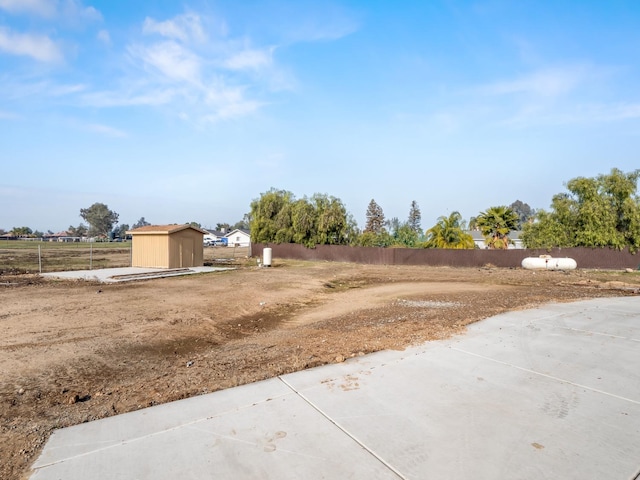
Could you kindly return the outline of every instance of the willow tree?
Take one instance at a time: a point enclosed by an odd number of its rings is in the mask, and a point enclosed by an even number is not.
[[[510,232],[517,229],[519,225],[519,216],[511,208],[504,206],[492,207],[481,213],[476,217],[476,224],[485,238],[486,245],[491,249],[507,249],[511,241],[508,236]]]
[[[611,247],[620,249],[627,247],[634,252],[640,249],[640,201],[636,192],[640,170],[635,170],[627,174],[614,167],[608,175],[602,174],[592,178],[578,177],[566,183],[567,193],[559,193],[552,198],[551,211],[539,210],[535,221],[523,227],[522,242],[529,248],[572,247]]]
[[[314,194],[311,198],[306,197],[296,200],[293,194],[287,191],[271,189],[260,196],[251,203],[250,224],[252,239],[257,242],[292,243],[298,243],[311,247],[318,244],[348,244],[356,236],[357,226],[340,199],[324,194]]]
[[[357,226],[352,218],[347,211],[346,207],[341,200],[335,197],[322,194],[316,194],[312,196],[311,200],[315,207],[317,218],[317,230],[318,234],[317,241],[318,244],[347,244],[357,235]]]
[[[274,242],[291,241],[293,238],[293,233],[291,227],[291,204],[294,198],[291,192],[272,188],[268,191],[261,194],[260,198],[253,200],[251,204],[250,221],[250,228],[252,241],[257,242]]]

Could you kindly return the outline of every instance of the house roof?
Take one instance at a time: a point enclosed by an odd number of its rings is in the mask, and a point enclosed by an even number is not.
[[[222,237],[227,233],[219,230],[215,230],[203,229],[206,233],[217,237]]]
[[[229,237],[234,234],[241,233],[247,236],[250,236],[250,231],[243,229],[235,229],[225,235],[223,236],[228,237]]]
[[[472,231],[467,232],[470,233],[474,240],[484,240],[485,238],[481,232],[476,230],[472,230]],[[522,232],[518,230],[513,230],[509,232],[508,237],[512,240],[517,240],[519,239]]]
[[[187,229],[191,229],[195,230],[200,233],[204,234],[208,233],[201,228],[195,227],[189,224],[174,224],[170,225],[149,225],[130,230],[125,233],[134,235],[137,234],[164,234],[166,235],[178,232]]]

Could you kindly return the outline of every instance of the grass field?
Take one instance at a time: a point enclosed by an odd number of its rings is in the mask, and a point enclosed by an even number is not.
[[[60,271],[126,267],[131,266],[131,242],[102,242],[88,243],[84,242],[74,243],[24,241],[2,240],[0,244],[0,275],[7,275],[29,273],[40,273]],[[248,248],[236,247],[204,247],[204,260],[205,264],[225,259],[234,259],[248,256]]]

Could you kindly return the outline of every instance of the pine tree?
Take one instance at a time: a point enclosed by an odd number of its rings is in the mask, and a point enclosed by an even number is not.
[[[372,199],[368,206],[366,214],[366,223],[365,227],[364,232],[369,232],[373,233],[377,235],[383,232],[384,228],[385,220],[384,214],[382,208]]]
[[[414,199],[411,204],[408,220],[408,226],[415,232],[419,234],[421,233],[421,214],[420,209],[416,201]]]

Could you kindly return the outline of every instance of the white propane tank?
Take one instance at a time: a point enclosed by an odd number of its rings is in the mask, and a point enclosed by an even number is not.
[[[264,248],[263,251],[263,266],[266,267],[270,267],[272,263],[272,249],[270,248]]]
[[[526,269],[537,270],[573,270],[577,268],[577,263],[574,259],[566,257],[564,258],[555,258],[548,255],[542,255],[538,257],[528,257],[523,259],[521,263],[522,267]]]

